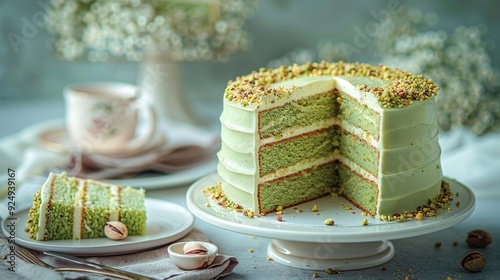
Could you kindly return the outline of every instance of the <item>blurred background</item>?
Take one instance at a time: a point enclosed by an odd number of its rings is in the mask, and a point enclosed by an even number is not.
[[[474,128],[477,135],[499,128],[496,120],[500,115],[500,106],[492,105],[483,109],[484,104],[498,103],[499,96],[495,73],[500,64],[500,55],[496,47],[500,42],[500,3],[496,1],[341,1],[319,0],[311,1],[289,0],[248,1],[251,10],[242,21],[242,30],[248,34],[248,46],[219,60],[196,60],[184,59],[179,62],[183,92],[189,106],[200,116],[216,127],[222,106],[222,97],[227,82],[237,76],[247,74],[262,67],[273,67],[280,64],[324,59],[333,60],[341,59],[374,63],[385,63],[421,72],[443,84],[442,88],[455,92],[457,87],[467,87],[452,99],[462,104],[473,96],[475,101],[459,112],[463,117],[452,115],[456,108],[443,108],[451,112],[441,118],[446,130],[458,125],[473,127],[475,123],[482,123]],[[48,0],[34,1],[0,1],[0,113],[2,124],[1,136],[17,131],[37,118],[24,116],[45,104],[52,104],[53,111],[44,113],[44,118],[59,117],[63,115],[62,88],[71,83],[90,81],[118,81],[137,83],[141,64],[141,60],[119,59],[102,59],[105,61],[91,61],[88,56],[74,60],[61,59],[54,48],[54,35],[47,30],[47,21],[41,18],[49,4]],[[392,11],[389,30],[381,31],[377,29],[384,11]],[[454,74],[455,88],[445,82],[443,78]],[[467,73],[456,73],[457,68],[461,68],[461,61],[468,68]],[[479,79],[473,89],[467,89],[470,84],[467,78]],[[476,110],[486,110],[489,114],[477,115]],[[469,42],[464,46],[459,44],[465,41]],[[454,58],[457,62],[449,63]]]

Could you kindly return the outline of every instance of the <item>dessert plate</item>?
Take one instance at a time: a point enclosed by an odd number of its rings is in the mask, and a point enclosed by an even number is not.
[[[31,239],[25,231],[25,226],[28,214],[28,209],[19,212],[13,217],[9,217],[2,222],[2,229],[3,233],[9,240],[14,238],[17,245],[40,251],[52,251],[66,253],[78,256],[100,256],[125,254],[142,251],[161,246],[179,239],[188,234],[193,227],[194,221],[194,217],[188,210],[181,206],[167,201],[155,199],[146,198],[145,202],[147,217],[145,236],[128,236],[125,240],[115,241],[106,238],[102,238],[78,240],[64,240],[38,241]]]
[[[211,207],[205,207],[209,201],[203,194],[201,190],[207,186],[214,185],[220,180],[217,174],[210,174],[196,181],[187,192],[187,205],[194,215],[211,224],[225,229],[240,233],[270,238],[275,238],[268,246],[268,255],[278,262],[289,266],[306,269],[324,269],[333,267],[343,270],[360,269],[379,265],[388,261],[394,256],[395,250],[390,240],[416,236],[434,232],[448,228],[461,222],[471,215],[475,207],[475,201],[474,194],[465,186],[455,181],[445,178],[449,183],[453,194],[453,199],[448,209],[441,209],[436,217],[426,218],[420,221],[414,220],[406,220],[402,222],[384,222],[369,216],[363,216],[361,211],[343,197],[327,196],[283,210],[282,221],[277,221],[276,214],[272,213],[265,216],[249,218],[211,203]],[[329,218],[333,219],[335,223],[332,227],[324,225],[324,221]],[[309,211],[314,204],[319,208],[317,212]],[[368,219],[368,225],[362,226],[362,219]]]

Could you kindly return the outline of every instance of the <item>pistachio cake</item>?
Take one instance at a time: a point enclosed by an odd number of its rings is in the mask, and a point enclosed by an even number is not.
[[[231,201],[259,215],[275,211],[277,207],[289,207],[335,192],[345,197],[358,207],[373,216],[390,215],[412,211],[440,194],[442,179],[440,164],[441,150],[438,141],[438,125],[436,119],[435,97],[439,89],[431,80],[396,69],[359,63],[330,63],[322,62],[280,67],[276,69],[262,69],[229,82],[225,91],[223,111],[220,118],[222,146],[218,154],[219,162],[217,169],[220,176],[222,193]]]
[[[50,173],[46,181],[33,198],[33,205],[29,211],[27,223],[27,230],[31,238],[38,240],[55,240],[72,239],[76,240],[105,237],[104,228],[107,221],[121,221],[127,228],[129,235],[146,235],[146,214],[144,202],[146,192],[142,189],[135,189],[131,187],[124,188],[94,180],[69,177],[64,173],[60,174]]]

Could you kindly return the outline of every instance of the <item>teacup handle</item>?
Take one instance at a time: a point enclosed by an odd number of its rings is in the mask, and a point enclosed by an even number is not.
[[[136,111],[137,115],[140,111],[144,111],[147,115],[146,114],[147,124],[147,128],[146,132],[139,135],[127,144],[125,148],[129,151],[132,151],[140,148],[147,144],[150,140],[151,141],[157,130],[156,127],[157,119],[157,115],[154,107],[148,102],[144,100],[136,100]],[[137,124],[136,133],[139,127],[139,122]]]

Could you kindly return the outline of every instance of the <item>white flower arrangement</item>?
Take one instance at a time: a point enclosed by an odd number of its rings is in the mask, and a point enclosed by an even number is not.
[[[438,111],[438,122],[442,130],[449,130],[458,127],[468,127],[475,133],[479,135],[492,131],[500,131],[500,85],[496,82],[497,72],[493,66],[489,53],[492,44],[484,38],[486,31],[483,26],[459,27],[452,33],[441,30],[425,30],[438,22],[439,18],[435,13],[424,13],[418,10],[406,10],[384,23],[380,33],[363,50],[363,54],[369,54],[373,61],[383,64],[415,73],[422,73],[433,80],[441,89],[436,100]],[[353,46],[354,51],[348,51],[346,43],[333,41],[326,38],[318,43],[316,49],[301,48],[293,51],[271,61],[267,67],[273,68],[283,64],[304,63],[308,61],[321,61],[355,60],[359,51]]]
[[[59,58],[67,60],[87,59],[91,61],[105,61],[115,58],[123,58],[133,61],[142,61],[145,51],[152,49],[168,53],[170,59],[174,61],[209,60],[224,60],[237,51],[248,49],[251,43],[251,37],[243,28],[245,20],[254,13],[257,7],[256,0],[51,0],[47,17],[47,28],[54,35],[53,48]]]

